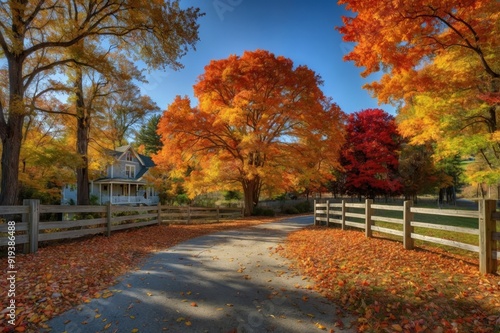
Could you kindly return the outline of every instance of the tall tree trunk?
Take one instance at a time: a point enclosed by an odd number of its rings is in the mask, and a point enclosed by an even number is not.
[[[81,161],[76,171],[77,177],[77,205],[90,205],[89,173],[88,166],[88,149],[90,125],[90,116],[85,104],[83,92],[83,80],[81,68],[76,68],[77,73],[75,81],[76,106],[77,124],[77,138],[76,147],[77,153],[80,157]]]
[[[88,117],[79,118],[77,120],[78,129],[77,127],[77,152],[80,156],[81,160],[81,164],[77,168],[77,205],[89,205],[90,203],[89,173],[88,166],[88,127],[87,129]]]
[[[20,154],[22,138],[22,131],[24,116],[16,114],[10,116],[7,125],[6,137],[2,138],[2,142],[1,175],[1,184],[0,205],[15,205],[18,200],[19,184],[18,182]]]
[[[254,207],[258,204],[260,194],[261,186],[261,181],[259,177],[256,177],[250,180],[245,180],[242,182],[244,197],[244,202],[245,206],[244,215],[248,216],[252,215]]]
[[[8,117],[6,120],[4,110],[2,109],[3,114],[0,118],[0,135],[2,142],[0,205],[14,205],[18,202],[19,182],[18,184],[20,154],[21,149],[23,125],[26,114],[24,108],[24,88],[22,78],[22,58],[19,56],[13,56],[8,57],[9,67],[9,98]]]

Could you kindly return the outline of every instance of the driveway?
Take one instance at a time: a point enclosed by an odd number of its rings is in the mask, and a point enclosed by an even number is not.
[[[141,267],[120,278],[120,282],[99,298],[68,311],[48,322],[52,332],[66,332],[70,333],[89,332],[170,332],[188,333],[271,332],[301,333],[305,332],[338,331],[338,319],[347,327],[354,318],[342,317],[339,309],[308,287],[312,282],[288,270],[289,261],[274,252],[277,245],[284,240],[288,233],[312,224],[312,216],[289,219],[279,222],[255,226],[247,229],[221,232],[193,239],[148,257]],[[341,332],[356,332],[353,327]]]

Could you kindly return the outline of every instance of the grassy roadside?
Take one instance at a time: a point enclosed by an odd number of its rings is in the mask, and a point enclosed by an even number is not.
[[[440,215],[422,214],[414,214],[413,221],[442,225],[451,226],[474,229],[478,228],[478,218],[457,217]],[[479,237],[475,235],[457,232],[419,227],[414,227],[415,233],[422,235],[445,239],[478,246],[479,242]],[[478,254],[476,253],[449,246],[417,240],[414,240],[416,247],[430,248],[438,248],[446,250],[453,254],[457,254],[472,258],[477,258]],[[404,214],[400,211],[394,211],[378,209],[374,209],[371,215],[398,219],[402,219]],[[400,231],[404,230],[402,224],[390,223],[379,220],[374,220],[374,225],[394,230]],[[398,241],[402,242],[402,237],[394,235],[374,231],[374,236]],[[443,206],[441,210],[477,210],[477,208],[470,205],[461,207],[451,206]],[[436,204],[424,201],[419,203],[416,207],[423,208],[436,208]],[[364,209],[353,208],[349,208],[349,212],[360,213],[364,213]],[[348,218],[352,221],[364,224],[366,221],[356,218]],[[395,205],[401,207],[400,203],[390,203],[387,205]],[[500,226],[500,222],[497,222]]]
[[[354,324],[360,332],[431,332],[435,333],[478,332],[498,333],[500,329],[500,277],[493,275],[481,276],[478,272],[477,260],[450,254],[440,249],[405,251],[401,243],[379,238],[365,238],[363,232],[352,230],[344,231],[332,228],[312,227],[291,234],[281,252],[294,262],[294,267],[314,281],[314,287],[336,303],[358,316],[358,321],[354,323],[336,323],[339,326]]]

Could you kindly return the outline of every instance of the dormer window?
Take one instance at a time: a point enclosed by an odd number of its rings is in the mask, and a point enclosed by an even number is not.
[[[133,165],[126,165],[125,168],[125,172],[126,178],[135,178],[135,166]]]
[[[126,154],[126,161],[133,161],[133,157],[131,152],[129,150]]]

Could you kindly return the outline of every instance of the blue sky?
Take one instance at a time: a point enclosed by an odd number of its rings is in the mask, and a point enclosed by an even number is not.
[[[342,24],[341,16],[350,14],[332,0],[190,0],[181,2],[183,6],[198,6],[205,15],[199,19],[200,28],[199,32],[200,40],[196,46],[196,50],[192,50],[180,60],[184,67],[180,70],[155,71],[146,76],[150,83],[141,85],[142,92],[150,96],[163,111],[173,100],[176,95],[192,97],[192,106],[198,103],[193,97],[193,86],[198,78],[204,71],[204,67],[213,59],[223,59],[232,54],[241,55],[247,50],[265,49],[275,54],[291,58],[295,65],[305,65],[321,76],[324,82],[322,89],[326,96],[332,97],[344,112],[350,113],[369,108],[380,108],[393,114],[395,109],[388,105],[378,105],[377,100],[371,97],[368,91],[361,88],[363,84],[377,79],[373,76],[366,80],[359,75],[361,69],[356,67],[352,62],[345,62],[341,59],[353,46],[341,40],[341,36],[334,28]]]

